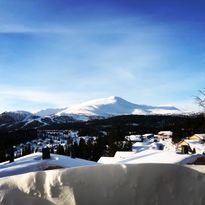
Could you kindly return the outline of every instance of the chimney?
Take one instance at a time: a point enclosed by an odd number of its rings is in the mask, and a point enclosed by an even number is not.
[[[45,159],[50,159],[50,151],[48,147],[44,148],[42,150],[42,157],[43,161]]]
[[[14,148],[12,147],[9,151],[9,159],[10,163],[13,162],[14,162]]]

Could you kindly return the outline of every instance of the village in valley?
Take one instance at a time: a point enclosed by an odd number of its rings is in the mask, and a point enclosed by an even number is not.
[[[150,133],[141,135],[133,134],[126,136],[124,142],[122,143],[131,142],[131,151],[136,153],[150,149],[157,150],[166,151],[170,151],[183,154],[205,154],[205,134],[195,134],[184,139],[177,143],[173,143],[172,139],[173,131],[161,131],[156,134]],[[42,149],[48,147],[51,153],[58,153],[59,146],[62,147],[65,153],[67,146],[73,146],[76,142],[79,146],[79,144],[82,139],[86,144],[89,140],[92,144],[96,143],[97,137],[93,136],[79,136],[78,131],[64,130],[57,131],[49,130],[47,131],[39,131],[38,138],[20,145],[14,146],[14,156],[18,157],[22,156],[26,149],[27,150],[32,153],[35,152],[42,152]],[[106,135],[106,132],[103,133]]]
[[[131,147],[130,151],[137,153],[143,151],[150,149],[157,150],[166,151],[170,151],[182,154],[205,154],[205,134],[203,133],[199,134],[195,134],[179,141],[178,143],[174,143],[172,140],[173,131],[161,131],[156,134],[150,133],[142,134],[144,135],[133,134],[126,136],[124,141],[121,143],[130,143]],[[58,153],[59,146],[62,147],[64,152],[66,151],[67,147],[74,145],[75,143],[79,145],[80,141],[82,141],[85,143],[89,142],[95,144],[97,140],[97,136],[79,136],[78,131],[66,130],[48,130],[44,131],[39,131],[38,138],[20,145],[14,146],[14,155],[16,158],[22,156],[26,149],[27,150],[32,153],[35,152],[42,152],[42,148],[49,148],[51,153]],[[106,132],[103,133],[106,135]]]
[[[101,156],[96,154],[102,144],[99,144],[99,137],[93,136],[79,136],[79,131],[65,130],[46,130],[42,131],[38,131],[38,138],[13,147],[13,153],[8,153],[8,159],[14,163],[4,162],[0,164],[0,171],[0,176],[4,176],[9,173],[7,169],[12,169],[12,166],[15,167],[22,163],[25,164],[25,160],[30,162],[25,166],[30,166],[29,164],[35,162],[40,166],[35,165],[35,169],[45,170],[59,168],[74,167],[87,165],[110,164],[131,164],[150,163],[183,164],[205,164],[205,134],[195,134],[179,141],[178,143],[173,143],[172,139],[173,131],[161,131],[156,134],[150,133],[141,135],[137,134],[132,134],[125,136],[124,140],[120,142],[114,142],[117,144],[121,144],[119,151],[116,147],[116,153],[113,152],[111,157],[108,151],[111,148],[107,145],[105,146]],[[26,168],[16,173],[26,172]],[[98,156],[98,158],[93,158],[92,154]],[[102,134],[106,136],[106,131]],[[102,140],[103,136],[100,137]]]

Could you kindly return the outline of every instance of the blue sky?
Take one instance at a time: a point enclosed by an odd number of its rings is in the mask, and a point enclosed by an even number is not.
[[[0,74],[1,78],[0,85],[0,112],[7,110],[23,110],[36,111],[43,108],[54,107],[64,107],[87,100],[115,95],[136,103],[153,105],[170,104],[186,110],[199,110],[193,99],[198,94],[198,90],[205,87],[205,2],[201,0],[194,1],[190,0],[167,1],[161,0],[105,0],[101,1],[93,0],[6,0],[0,0]]]

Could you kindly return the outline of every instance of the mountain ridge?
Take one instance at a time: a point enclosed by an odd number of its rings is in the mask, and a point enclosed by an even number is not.
[[[178,114],[182,112],[177,108],[173,106],[158,106],[142,105],[133,103],[123,99],[123,98],[116,96],[111,96],[111,97],[88,101],[80,104],[69,107],[66,109],[56,114],[56,115],[60,116],[61,115],[78,114],[92,116],[106,116],[114,115],[135,114],[140,114],[142,113],[147,114],[165,114],[167,110],[167,114]],[[160,113],[161,108],[164,112]]]
[[[126,115],[145,115],[160,114],[164,115],[166,114],[170,115],[175,114],[183,114],[183,112],[177,108],[173,106],[156,106],[136,104],[128,101],[120,97],[116,96],[111,96],[107,98],[102,98],[88,101],[68,107],[64,108],[54,108],[56,109],[50,108],[42,110],[35,113],[31,113],[26,111],[4,112],[0,115],[0,128],[4,127],[15,126],[20,126],[24,128],[31,127],[38,128],[50,124],[55,123],[59,124],[63,123],[67,123],[77,121],[85,121],[102,118],[107,118],[115,116]]]

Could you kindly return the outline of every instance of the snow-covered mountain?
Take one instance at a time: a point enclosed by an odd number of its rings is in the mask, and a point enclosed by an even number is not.
[[[183,114],[183,112],[177,108],[173,106],[157,106],[141,105],[132,103],[125,100],[119,97],[111,96],[111,97],[94,100],[89,101],[79,104],[65,108],[49,109],[42,110],[33,114],[25,111],[7,112],[0,114],[0,128],[12,127],[14,128],[18,127],[29,128],[35,128],[47,125],[54,123],[56,124],[67,123],[75,121],[85,121],[93,119],[102,118],[106,118],[114,116],[125,115],[139,115],[162,114]]]
[[[69,107],[55,114],[58,116],[72,115],[91,116],[97,116],[106,117],[119,115],[140,114],[181,114],[182,112],[177,108],[173,106],[152,106],[135,104],[127,101],[119,97],[113,96],[110,97],[94,100],[89,101],[81,104]]]
[[[18,111],[14,112],[4,112],[1,114],[0,115],[0,128],[7,127],[17,124],[21,123],[22,124],[26,123],[28,120],[35,119],[36,117],[36,116],[29,112],[23,111]]]
[[[5,117],[9,120],[18,122],[16,121],[25,121],[31,117],[32,115],[33,117],[33,114],[29,112],[25,111],[18,111],[14,112],[4,112],[0,115],[0,119]]]
[[[51,116],[57,114],[57,113],[62,111],[66,108],[47,108],[49,109],[44,109],[39,111],[35,113],[34,114],[41,117]]]

